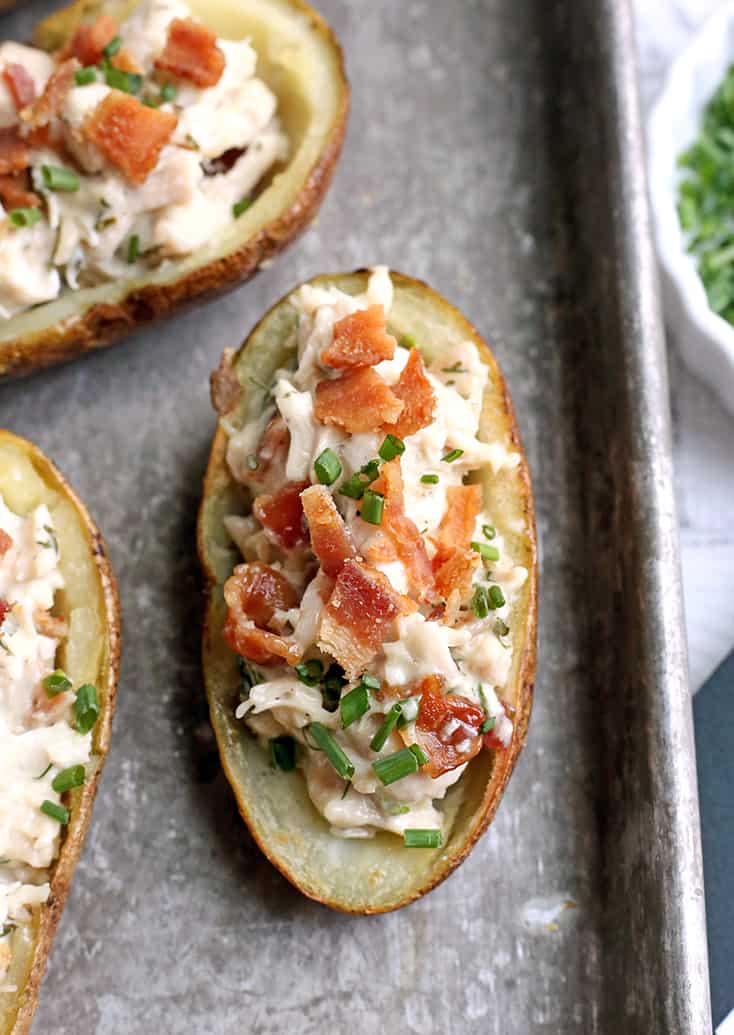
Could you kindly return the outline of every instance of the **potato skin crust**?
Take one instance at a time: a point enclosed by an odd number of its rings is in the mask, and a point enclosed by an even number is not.
[[[109,749],[119,673],[121,620],[117,582],[111,566],[105,541],[85,507],[55,465],[32,443],[0,428],[0,445],[9,444],[25,454],[44,483],[70,503],[84,532],[100,586],[104,609],[103,622],[106,644],[97,688],[104,703],[94,729],[93,750],[99,761],[92,777],[86,782],[78,799],[71,807],[71,821],[59,854],[52,867],[50,897],[40,910],[40,917],[33,950],[33,959],[27,983],[18,994],[18,1005],[9,1018],[9,1026],[4,1026],[0,1017],[0,1035],[27,1035],[30,1029],[50,948],[65,904],[76,865],[82,849],[105,759]]]
[[[496,754],[490,775],[480,799],[476,801],[458,847],[442,853],[428,878],[387,902],[363,901],[356,905],[340,896],[336,890],[317,885],[284,860],[275,836],[269,838],[255,820],[253,810],[243,789],[239,784],[228,738],[221,733],[216,718],[216,681],[206,662],[222,634],[216,601],[218,582],[212,559],[207,505],[231,478],[226,467],[227,435],[221,425],[216,430],[205,476],[197,532],[197,545],[205,583],[206,606],[203,631],[203,650],[205,683],[224,771],[234,791],[240,812],[254,839],[265,856],[304,895],[333,909],[347,914],[366,915],[380,914],[404,907],[431,891],[461,864],[492,821],[525,742],[532,707],[537,647],[537,547],[533,497],[529,471],[508,387],[492,353],[477,331],[459,311],[426,284],[391,270],[391,277],[396,291],[405,290],[426,300],[442,310],[448,319],[460,322],[467,335],[478,348],[483,362],[488,366],[493,400],[497,410],[494,421],[505,429],[510,443],[520,456],[517,508],[527,527],[529,586],[522,637],[517,648],[521,653],[517,672],[513,738],[508,750]],[[250,342],[273,315],[288,304],[286,295],[257,324],[233,359],[234,367]],[[314,277],[318,283],[339,282],[343,275]],[[366,283],[367,272],[359,269],[351,277],[362,276]]]

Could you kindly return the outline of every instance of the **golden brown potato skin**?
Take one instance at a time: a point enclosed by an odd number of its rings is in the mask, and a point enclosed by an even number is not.
[[[460,865],[493,818],[526,739],[532,703],[536,660],[537,609],[537,552],[533,498],[530,477],[508,388],[492,353],[473,326],[454,307],[424,283],[392,271],[397,303],[403,291],[460,326],[464,337],[473,340],[489,369],[491,405],[483,411],[482,428],[493,436],[500,435],[522,458],[516,471],[509,510],[513,518],[523,518],[527,530],[525,558],[529,573],[522,619],[522,634],[516,639],[514,735],[508,750],[497,753],[483,787],[480,766],[485,765],[486,751],[472,761],[456,787],[469,780],[468,797],[472,798],[445,847],[436,857],[430,871],[404,883],[400,889],[380,898],[376,893],[376,885],[370,886],[371,874],[362,882],[367,891],[339,886],[335,874],[307,872],[307,865],[297,851],[286,859],[287,835],[264,822],[243,780],[241,755],[262,750],[227,714],[229,703],[222,678],[222,657],[229,649],[223,645],[221,591],[223,569],[221,540],[215,541],[214,519],[223,512],[218,500],[232,494],[233,481],[226,465],[227,434],[221,426],[216,430],[205,478],[197,533],[198,549],[204,575],[207,602],[203,635],[204,675],[213,724],[225,772],[233,788],[241,814],[262,852],[303,894],[340,912],[363,915],[382,913],[406,906],[434,888]],[[248,347],[262,350],[269,344],[264,329],[288,303],[285,297],[257,324],[233,360],[236,371]],[[345,290],[362,290],[366,283],[366,271],[315,278],[320,285],[335,284]],[[303,828],[292,839],[304,844],[319,824],[315,810],[301,814]],[[249,382],[241,376],[245,401]],[[388,326],[394,334],[406,329]],[[479,780],[469,775],[480,772]]]
[[[269,221],[235,250],[170,282],[134,288],[119,301],[98,303],[65,320],[0,343],[0,380],[22,376],[55,364],[64,362],[111,343],[138,328],[184,308],[230,290],[252,277],[265,261],[273,258],[299,236],[315,217],[331,181],[343,144],[349,111],[350,93],[340,44],[326,21],[302,0],[287,0],[295,15],[308,15],[310,27],[332,55],[336,70],[337,112],[318,156],[290,205],[275,218]],[[39,26],[37,41],[48,49],[60,47],[65,39],[62,33],[71,33],[78,23],[106,6],[99,0],[78,0],[69,7],[52,16]]]
[[[109,748],[119,672],[120,646],[120,608],[116,581],[109,559],[104,539],[83,505],[54,464],[34,444],[0,428],[0,448],[9,445],[25,455],[45,485],[72,505],[96,571],[97,589],[104,613],[101,617],[105,643],[96,686],[100,697],[100,716],[94,728],[93,751],[98,761],[94,774],[88,779],[70,808],[71,820],[58,857],[52,867],[50,896],[39,912],[38,926],[32,949],[32,962],[27,982],[17,995],[17,1001],[5,1015],[0,1009],[0,1035],[26,1035],[30,1028],[49,951],[68,893],[70,884],[91,817],[93,805],[105,758]],[[0,493],[3,486],[0,471]]]

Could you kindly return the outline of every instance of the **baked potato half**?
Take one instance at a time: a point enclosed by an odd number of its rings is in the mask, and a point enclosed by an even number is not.
[[[310,800],[302,773],[277,769],[257,739],[234,716],[242,697],[238,658],[222,637],[227,610],[222,587],[242,558],[224,524],[227,515],[251,512],[251,494],[234,480],[226,459],[229,436],[263,414],[265,392],[279,369],[294,367],[298,313],[290,295],[276,304],[255,327],[228,367],[229,390],[214,378],[223,419],[216,433],[206,474],[198,524],[198,548],[205,581],[206,611],[203,634],[203,667],[211,717],[224,768],[247,826],[264,854],[303,894],[335,909],[356,914],[382,913],[404,906],[431,890],[461,863],[492,820],[524,743],[530,714],[535,666],[537,581],[534,512],[529,475],[508,390],[493,355],[474,327],[448,302],[422,282],[392,272],[393,297],[387,328],[396,339],[415,341],[426,361],[440,359],[465,342],[473,343],[489,373],[487,388],[476,404],[480,412],[480,439],[517,452],[517,465],[493,475],[488,466],[480,472],[481,498],[490,499],[496,530],[528,575],[507,616],[515,637],[511,667],[503,693],[513,720],[512,737],[504,750],[478,752],[438,806],[443,818],[443,844],[417,851],[383,830],[370,838],[337,838]],[[367,271],[317,277],[310,285],[317,289],[336,287],[350,295],[362,295],[369,281]]]
[[[92,684],[97,689],[99,713],[92,730],[91,752],[84,783],[62,795],[70,818],[62,829],[60,849],[49,870],[50,893],[45,903],[33,909],[30,921],[18,925],[10,935],[10,964],[0,983],[0,1034],[5,1035],[24,1035],[30,1028],[48,953],[65,901],[90,819],[101,770],[109,746],[119,666],[120,613],[116,585],[102,536],[84,507],[51,461],[33,444],[5,430],[0,430],[0,496],[16,515],[25,516],[44,503],[52,516],[64,586],[55,593],[53,615],[65,621],[69,633],[56,652],[55,665],[66,673],[73,686]]]
[[[257,75],[276,96],[278,118],[289,143],[289,157],[267,174],[249,208],[237,216],[224,232],[186,256],[172,259],[134,279],[124,278],[73,291],[65,288],[57,299],[34,306],[0,322],[0,379],[30,372],[93,350],[181,307],[232,288],[254,274],[260,266],[287,246],[313,220],[330,182],[342,146],[349,106],[349,93],[340,46],[328,24],[303,0],[186,0],[193,14],[211,31],[227,39],[250,39],[257,54]],[[119,22],[132,13],[138,4],[127,0],[79,0],[40,22],[35,35],[35,44],[48,52],[58,51],[80,26],[103,13]]]

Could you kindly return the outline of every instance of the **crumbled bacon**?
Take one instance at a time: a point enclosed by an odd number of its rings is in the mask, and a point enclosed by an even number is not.
[[[308,535],[305,527],[301,494],[308,484],[307,482],[288,482],[274,494],[257,496],[253,504],[253,514],[262,525],[269,540],[281,548],[289,550],[308,542]]]
[[[219,416],[223,416],[233,410],[240,400],[242,393],[242,387],[234,369],[233,360],[235,353],[232,348],[224,348],[218,367],[210,375],[210,390],[212,405]]]
[[[268,629],[277,610],[287,610],[296,606],[299,600],[296,591],[280,572],[267,565],[256,562],[237,566],[224,586],[224,596],[228,609],[223,631],[224,638],[233,650],[252,661],[261,664],[277,663],[281,658],[294,665],[300,659],[302,652],[295,642]]]
[[[30,74],[23,65],[10,62],[3,68],[2,77],[11,95],[17,112],[34,102],[36,98],[35,82]]]
[[[410,353],[408,360],[397,382],[392,388],[393,394],[405,403],[398,419],[394,423],[386,422],[384,430],[403,438],[413,434],[432,423],[434,418],[437,402],[434,391],[426,374],[425,368],[420,352],[414,348]]]
[[[399,559],[405,567],[411,584],[420,597],[427,597],[433,585],[433,574],[424,539],[414,522],[405,514],[403,482],[400,456],[382,465],[379,478],[370,486],[372,490],[384,496],[384,505],[382,517],[381,530],[390,540]]]
[[[396,618],[411,608],[411,602],[396,592],[385,575],[356,560],[346,560],[338,576],[323,615],[319,635],[319,647],[334,658],[344,669],[348,679],[357,679],[383,644],[391,636]]]
[[[378,430],[383,423],[397,420],[403,409],[403,403],[371,367],[360,367],[333,380],[323,380],[316,385],[314,412],[317,419],[325,424],[337,426],[352,434]]]
[[[278,414],[270,420],[264,431],[256,452],[252,458],[253,469],[248,465],[245,482],[254,491],[262,493],[273,493],[285,482],[285,472],[290,443],[290,433],[284,419]]]
[[[224,54],[217,44],[216,36],[202,24],[191,18],[183,19],[175,18],[170,22],[167,41],[164,50],[155,62],[155,68],[159,71],[177,78],[184,78],[203,88],[214,86],[219,82],[226,63]]]
[[[121,48],[113,57],[110,62],[113,67],[119,70],[135,75],[144,75],[144,68],[137,62],[133,54],[125,48]]]
[[[476,551],[458,548],[450,551],[437,565],[434,557],[434,575],[436,592],[441,598],[448,600],[452,593],[457,593],[459,603],[467,597],[471,591],[473,576],[480,559]]]
[[[103,155],[111,163],[116,166],[129,181],[135,184],[142,184],[155,167],[161,151],[171,138],[177,124],[177,117],[172,113],[148,107],[130,95],[117,91],[111,91],[84,122],[82,131],[84,135]]]
[[[415,725],[415,739],[429,759],[426,770],[434,779],[468,761],[480,751],[482,746],[481,727],[485,718],[483,710],[465,698],[455,694],[445,695],[434,685],[423,688],[418,716]]]
[[[7,602],[0,598],[0,626],[2,626],[6,616],[10,609],[10,606]]]
[[[395,338],[387,333],[384,307],[378,304],[356,312],[341,319],[333,325],[333,342],[321,351],[320,357],[322,364],[335,368],[375,365],[383,360],[392,360],[397,343]]]
[[[396,550],[392,541],[382,534],[377,533],[365,547],[364,554],[369,563],[374,565],[382,563],[390,563],[398,559]]]
[[[60,111],[63,103],[74,82],[75,73],[80,67],[76,59],[71,58],[62,62],[55,70],[47,81],[42,94],[32,103],[20,112],[20,119],[29,130],[37,130],[47,126]]]
[[[103,56],[104,48],[117,36],[118,26],[114,19],[109,14],[99,14],[94,22],[81,25],[76,31],[70,42],[63,49],[60,56],[64,58],[74,56],[84,67],[99,64]]]
[[[310,535],[311,545],[323,571],[330,576],[337,576],[347,559],[357,558],[357,550],[329,491],[323,485],[313,485],[302,492],[301,497],[304,512]]]
[[[473,535],[476,521],[482,507],[482,490],[479,484],[449,486],[446,495],[446,508],[434,540],[439,551],[450,551],[457,547],[468,548]]]
[[[13,175],[0,175],[0,200],[7,211],[17,208],[28,208],[41,207],[41,198],[29,189],[29,181],[25,172]]]
[[[20,172],[28,167],[30,158],[28,147],[20,136],[17,127],[0,128],[0,175],[6,175]]]
[[[2,529],[0,529],[0,559],[4,556],[13,545],[13,539],[9,534]]]

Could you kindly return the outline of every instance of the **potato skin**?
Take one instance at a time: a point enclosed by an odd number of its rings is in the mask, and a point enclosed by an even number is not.
[[[210,517],[206,509],[230,478],[226,466],[227,435],[221,425],[216,430],[205,478],[197,531],[197,544],[205,582],[206,607],[203,632],[203,649],[205,684],[224,771],[234,791],[240,812],[254,839],[265,856],[303,894],[333,909],[347,914],[370,915],[393,911],[409,904],[432,890],[460,865],[492,821],[526,739],[533,698],[537,641],[537,549],[533,498],[528,465],[523,451],[513,405],[505,380],[488,346],[462,314],[424,283],[392,271],[391,275],[396,293],[403,289],[429,301],[449,318],[460,322],[479,349],[483,361],[488,365],[497,412],[493,423],[504,428],[511,444],[521,457],[515,510],[524,518],[527,526],[529,586],[522,636],[517,640],[520,659],[517,671],[513,739],[508,750],[497,754],[490,776],[463,830],[460,845],[441,854],[436,865],[424,881],[407,886],[390,901],[371,902],[368,898],[355,904],[333,887],[327,887],[325,878],[318,884],[284,860],[278,841],[278,830],[265,831],[255,819],[253,807],[238,780],[230,730],[223,731],[218,716],[218,685],[211,661],[221,642],[221,618],[217,604],[220,588],[212,558]],[[250,342],[273,315],[287,305],[287,295],[271,309],[255,327],[234,358],[234,367]],[[343,275],[314,278],[321,284],[342,280]],[[361,270],[352,275],[366,278],[367,272]]]
[[[338,109],[318,157],[292,203],[275,219],[268,222],[235,250],[167,284],[152,284],[133,289],[119,301],[98,303],[63,321],[0,343],[0,380],[24,376],[41,369],[70,360],[107,345],[147,324],[231,290],[255,275],[264,262],[274,258],[302,233],[314,219],[330,184],[343,145],[350,105],[350,91],[340,44],[327,22],[302,0],[288,0],[296,16],[307,15],[311,27],[334,56],[337,72]],[[64,40],[53,31],[56,22],[71,30],[78,21],[105,6],[97,0],[78,0],[69,7],[59,12],[40,27],[39,39],[59,47]],[[68,27],[63,21],[68,16]]]
[[[18,994],[18,1006],[9,1018],[9,1027],[4,1026],[4,1019],[0,1016],[0,1032],[4,1035],[26,1035],[30,1029],[50,948],[69,890],[75,867],[82,849],[105,759],[109,748],[119,674],[121,617],[117,584],[110,562],[105,541],[86,509],[54,464],[34,444],[0,428],[0,445],[10,444],[27,457],[44,483],[73,506],[79,524],[84,530],[87,545],[95,567],[104,609],[103,622],[106,644],[97,687],[101,701],[100,716],[94,728],[93,751],[99,762],[93,775],[85,784],[78,799],[70,806],[71,821],[52,869],[49,900],[40,908],[40,919],[33,949],[32,963],[27,983]]]

